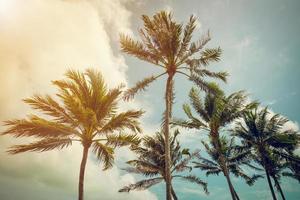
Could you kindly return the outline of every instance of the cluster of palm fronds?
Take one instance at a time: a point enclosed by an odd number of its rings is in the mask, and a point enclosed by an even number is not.
[[[267,108],[261,109],[257,102],[248,102],[247,96],[244,91],[235,92],[228,96],[214,83],[209,82],[205,78],[212,78],[226,82],[227,73],[208,70],[207,66],[212,62],[220,60],[221,48],[204,48],[211,38],[209,32],[198,41],[192,42],[192,35],[196,27],[196,18],[192,15],[186,25],[175,22],[171,14],[163,11],[156,14],[152,17],[143,16],[144,28],[140,30],[141,42],[124,35],[120,36],[122,51],[154,65],[162,69],[162,73],[150,76],[142,80],[122,94],[123,86],[108,90],[100,73],[94,70],[88,70],[84,73],[71,70],[66,72],[67,80],[52,81],[58,89],[57,97],[36,95],[23,101],[35,109],[40,111],[48,117],[43,118],[36,115],[31,115],[26,118],[6,121],[5,125],[9,127],[3,134],[7,134],[17,137],[32,137],[38,140],[29,144],[17,145],[11,147],[7,152],[14,154],[31,151],[39,152],[69,147],[74,142],[80,142],[83,147],[83,153],[80,169],[78,191],[79,200],[83,200],[84,178],[85,168],[90,147],[102,163],[104,171],[112,166],[114,158],[114,148],[129,145],[131,150],[136,154],[136,158],[127,162],[130,167],[124,168],[128,172],[145,176],[148,178],[123,187],[119,192],[129,192],[133,190],[143,190],[165,181],[167,200],[178,199],[172,183],[173,179],[181,179],[199,185],[208,195],[208,184],[191,172],[196,169],[206,172],[206,175],[217,175],[222,174],[226,179],[233,200],[240,198],[231,180],[232,175],[244,179],[248,185],[253,185],[258,178],[267,178],[273,199],[277,199],[274,189],[273,184],[280,193],[282,198],[286,199],[280,184],[282,176],[292,177],[300,182],[300,158],[294,153],[299,144],[299,137],[296,131],[285,127],[288,120],[277,114],[271,114]],[[138,110],[129,110],[125,112],[118,112],[118,103],[121,99],[130,100],[139,92],[145,90],[150,83],[165,75],[167,76],[165,92],[165,110],[163,116],[161,131],[157,132],[154,136],[145,136],[141,138],[137,135],[142,131],[139,120],[144,111]],[[175,96],[174,90],[175,82],[175,75],[182,75],[196,85],[189,93],[190,104],[183,104],[183,111],[188,119],[179,119],[172,116],[172,109]],[[208,140],[201,143],[205,153],[196,150],[195,152],[181,147],[177,139],[179,131],[170,132],[170,126],[178,126],[207,132]],[[258,172],[254,174],[246,173],[246,168],[252,168]],[[199,95],[204,91],[204,96]]]

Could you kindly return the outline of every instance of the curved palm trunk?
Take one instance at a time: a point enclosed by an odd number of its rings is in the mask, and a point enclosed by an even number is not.
[[[267,177],[269,187],[273,198],[273,200],[277,200],[274,190],[272,184],[269,173],[265,167],[265,170]]]
[[[164,132],[165,140],[165,170],[166,190],[166,200],[172,200],[171,178],[170,165],[171,160],[170,156],[170,152],[169,129],[170,118],[171,114],[172,98],[172,88],[173,90],[172,83],[173,75],[169,75],[167,81],[166,85],[165,98],[165,107],[166,105],[165,116]]]
[[[79,191],[78,195],[78,199],[80,200],[83,200],[84,188],[84,177],[86,164],[88,155],[88,151],[89,149],[88,147],[84,147],[83,151],[82,162],[81,160],[80,170],[79,181],[78,190],[79,188],[78,193]]]
[[[277,189],[278,189],[281,195],[282,199],[283,200],[285,200],[285,197],[279,182],[278,182],[277,178],[273,177],[273,181],[274,179],[276,186],[277,184]]]
[[[171,186],[171,191],[173,199],[174,200],[178,200],[178,199],[175,192],[173,188],[173,186]]]

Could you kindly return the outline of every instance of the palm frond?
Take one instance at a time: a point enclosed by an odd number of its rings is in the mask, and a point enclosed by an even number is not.
[[[65,110],[64,108],[60,106],[58,102],[56,102],[53,98],[48,95],[44,96],[39,95],[35,95],[31,98],[28,98],[24,99],[24,102],[28,104],[34,109],[35,109],[39,110],[48,115],[55,118],[56,121],[62,123],[66,123],[76,126],[77,124]]]
[[[194,73],[193,72],[190,76],[189,80],[195,83],[199,88],[205,92],[210,92],[212,91],[210,87],[209,88],[209,83],[203,80],[203,78],[199,76]]]
[[[98,160],[103,162],[104,165],[103,170],[106,170],[112,167],[114,159],[113,155],[114,153],[114,152],[113,148],[107,146],[99,142],[95,141],[92,143],[93,149],[93,151],[96,155]]]
[[[140,110],[141,111],[128,110],[130,111],[128,111],[121,113],[118,114],[112,117],[111,118],[101,129],[99,132],[99,134],[112,132],[115,131],[121,131],[125,129],[126,128],[134,132],[139,133],[141,132],[141,129],[139,121],[137,120],[140,116],[141,117],[144,112]]]
[[[181,42],[179,50],[177,54],[177,56],[179,59],[187,52],[189,43],[190,43],[192,37],[192,33],[193,33],[196,27],[196,19],[194,15],[190,16],[189,22],[187,24],[184,29],[183,37]]]
[[[196,74],[201,77],[206,77],[204,76],[211,78],[219,79],[226,83],[227,82],[228,72],[213,72],[206,69],[193,68],[195,69],[191,70]]]
[[[37,151],[38,152],[42,152],[51,150],[56,149],[60,149],[65,148],[71,145],[72,144],[72,140],[69,138],[47,138],[39,141],[24,145],[15,145],[9,148],[8,153],[12,154],[16,154],[30,151],[31,152]]]
[[[130,192],[132,190],[145,190],[152,186],[161,182],[162,180],[163,182],[163,178],[159,177],[160,178],[155,178],[143,180],[138,182],[134,184],[129,184],[131,185],[126,186],[119,190],[119,192]]]
[[[179,177],[189,182],[195,183],[201,186],[206,194],[208,194],[209,193],[207,187],[207,183],[203,181],[199,178],[197,176],[191,175],[187,175],[189,176],[173,176],[175,177]]]
[[[47,120],[39,117],[35,115],[31,115],[28,119],[14,120],[10,120],[5,122],[5,126],[10,126],[7,130],[2,133],[2,135],[6,135],[7,134],[12,135],[15,137],[29,137],[31,136],[43,138],[56,137],[62,137],[69,136],[74,134],[75,135],[80,136],[79,132],[75,129],[62,124],[62,123],[50,121]]]
[[[158,62],[160,59],[157,55],[152,53],[148,51],[147,50],[142,42],[133,40],[133,39],[126,35],[122,34],[121,33],[120,38],[121,50],[126,53],[134,56],[140,59],[153,64],[158,64]]]
[[[115,147],[119,147],[129,145],[138,145],[140,142],[140,138],[135,134],[123,134],[121,133],[117,135],[107,135],[107,145],[113,146]]]
[[[138,81],[135,85],[135,86],[127,90],[124,94],[123,99],[127,101],[134,98],[135,95],[140,91],[145,91],[146,89],[146,87],[148,87],[150,83],[151,83],[156,80],[156,77],[155,76],[152,76],[145,78],[141,81]]]

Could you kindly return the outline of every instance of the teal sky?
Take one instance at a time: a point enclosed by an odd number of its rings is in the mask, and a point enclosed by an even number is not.
[[[212,37],[207,47],[222,47],[223,53],[220,62],[211,64],[209,68],[217,71],[224,70],[229,72],[230,76],[227,84],[220,84],[227,94],[240,90],[246,90],[252,100],[257,100],[275,112],[284,115],[292,121],[289,125],[299,130],[300,114],[300,79],[300,38],[300,0],[294,0],[113,0],[30,0],[26,1],[12,0],[0,0],[0,85],[0,121],[25,116],[30,111],[20,100],[35,93],[54,93],[49,81],[60,79],[67,68],[83,70],[89,67],[100,69],[109,85],[112,86],[124,82],[131,86],[137,81],[149,75],[159,72],[158,68],[121,53],[119,49],[118,37],[121,32],[137,35],[137,29],[142,26],[141,14],[152,15],[161,10],[171,10],[177,21],[185,23],[191,14],[197,15],[199,28],[195,31],[193,39],[196,40],[209,29]],[[41,154],[34,153],[25,155],[9,156],[5,153],[6,148],[12,144],[21,143],[29,140],[17,140],[6,137],[0,137],[0,199],[7,200],[71,200],[76,199],[78,174],[81,150],[77,144],[66,150],[49,152]],[[142,178],[130,175],[121,170],[125,162],[133,156],[127,149],[120,149],[116,156],[116,167],[103,173],[94,155],[90,155],[88,163],[86,181],[86,200],[102,199],[107,200],[163,200],[165,187],[161,183],[148,191],[125,194],[118,194],[118,189],[126,184],[136,181]],[[160,122],[164,108],[164,78],[149,86],[147,91],[139,94],[135,101],[126,106],[147,110],[142,122],[148,135],[160,128]],[[230,194],[224,177],[220,176],[207,177],[200,171],[192,171],[208,182],[210,195],[206,196],[198,187],[189,183],[175,181],[174,185],[180,200],[197,200],[201,199],[214,200],[230,200]],[[250,200],[255,199],[268,200],[272,198],[265,179],[261,179],[251,188],[238,178],[233,178],[233,183],[242,200]],[[182,114],[182,104],[188,101],[187,96],[192,84],[178,75],[175,84],[176,96],[173,115],[180,118],[186,117]],[[205,132],[185,131],[180,136],[181,146],[196,149],[202,148],[199,141],[205,137]],[[288,200],[300,200],[300,184],[292,179],[284,178],[281,184]],[[1,132],[4,126],[0,126]]]
[[[298,125],[300,118],[300,108],[299,104],[300,94],[299,86],[300,66],[300,53],[299,49],[300,21],[299,11],[300,7],[300,1],[294,0],[287,1],[277,0],[255,0],[251,1],[241,0],[212,1],[211,0],[177,1],[173,0],[168,4],[178,21],[186,22],[191,13],[198,17],[201,27],[194,33],[194,40],[209,29],[213,39],[207,46],[214,47],[221,47],[223,51],[221,62],[210,65],[210,69],[225,70],[230,73],[229,82],[222,87],[228,93],[240,90],[245,90],[250,94],[250,98],[257,100],[274,111],[287,117]],[[179,198],[192,200],[201,199],[230,199],[225,178],[221,176],[217,177],[205,177],[203,173],[196,172],[208,181],[211,195],[205,196],[194,186],[180,182],[176,182]],[[148,123],[158,124],[163,110],[163,94],[164,82],[161,81],[152,85],[147,92],[140,94],[138,98],[150,102],[155,113],[148,118]],[[242,199],[271,199],[266,180],[261,180],[251,187],[247,186],[244,182],[238,179],[234,179],[234,185]],[[150,74],[157,72],[154,67],[133,58],[126,57],[129,67],[128,73],[129,79],[132,84],[137,80]],[[177,77],[175,84],[176,94],[174,109],[174,117],[185,117],[182,113],[181,105],[187,101],[187,94],[192,85],[181,77]],[[284,178],[282,183],[287,199],[296,200],[300,198],[300,186],[295,180]],[[192,133],[183,135],[182,144],[192,148],[201,148],[199,134]],[[159,4],[153,8],[153,0],[149,5],[147,11],[142,10],[136,13],[136,19],[141,13],[151,14],[162,8]],[[160,185],[152,190],[159,194],[161,200],[164,196],[164,190]],[[137,23],[137,28],[142,25]]]

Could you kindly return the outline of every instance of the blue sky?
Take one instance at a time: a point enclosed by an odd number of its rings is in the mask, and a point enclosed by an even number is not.
[[[300,92],[299,88],[300,64],[300,38],[300,1],[296,0],[166,0],[51,0],[29,0],[25,2],[16,0],[0,0],[0,82],[2,86],[0,94],[0,121],[18,117],[23,117],[31,111],[20,100],[35,93],[55,93],[49,81],[60,79],[67,68],[82,70],[91,67],[101,70],[107,82],[111,87],[123,82],[130,86],[144,77],[160,71],[153,66],[121,53],[119,49],[118,37],[120,32],[137,35],[137,29],[142,26],[141,14],[151,15],[161,10],[171,10],[177,21],[186,22],[191,14],[197,15],[199,27],[195,32],[194,39],[198,39],[209,29],[213,39],[207,47],[222,47],[223,53],[220,62],[210,65],[210,69],[228,71],[230,76],[227,84],[220,84],[227,94],[240,90],[246,90],[252,99],[258,100],[273,111],[289,118],[293,122],[289,125],[299,129],[300,115]],[[71,200],[76,198],[78,173],[81,151],[77,144],[66,150],[49,152],[41,154],[32,154],[9,156],[4,152],[9,145],[29,141],[0,136],[0,195],[5,200],[30,199],[47,200],[53,199],[62,200]],[[134,156],[126,149],[120,149],[116,156],[116,166],[111,170],[102,172],[94,156],[90,155],[87,171],[86,186],[86,199],[123,200],[137,200],[142,198],[146,200],[164,200],[164,185],[160,184],[147,191],[119,195],[117,190],[126,184],[134,182],[140,178],[125,173],[120,169],[126,161]],[[147,135],[159,129],[161,116],[164,109],[163,99],[164,79],[156,82],[145,92],[139,94],[135,101],[123,107],[143,108],[147,111],[142,121]],[[224,176],[205,177],[204,174],[195,170],[198,175],[208,182],[211,195],[207,196],[196,186],[188,183],[175,181],[174,185],[180,199],[186,200],[207,199],[231,199]],[[265,180],[260,180],[251,188],[242,181],[233,177],[233,183],[241,198],[246,200],[257,199],[272,199]],[[182,113],[182,104],[187,102],[187,95],[192,85],[182,77],[178,76],[175,83],[176,93],[174,116],[185,117]],[[204,132],[193,131],[182,134],[180,140],[183,146],[193,149],[201,148],[200,142]],[[281,184],[288,200],[296,200],[300,198],[299,182],[289,179],[283,179]]]

